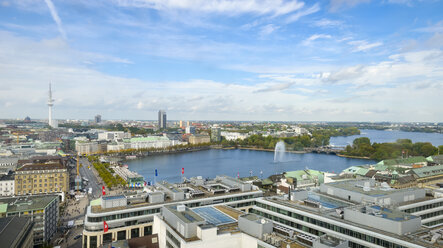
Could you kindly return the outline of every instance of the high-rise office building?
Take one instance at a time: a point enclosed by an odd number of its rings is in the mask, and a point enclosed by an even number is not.
[[[183,125],[183,121],[181,119],[179,123],[180,128],[181,128],[185,127]]]
[[[166,112],[163,110],[159,110],[158,115],[158,125],[159,129],[166,129],[166,125],[167,119]]]
[[[94,118],[94,122],[98,124],[99,123],[101,123],[102,119],[101,115],[97,114]]]
[[[211,131],[211,141],[214,142],[220,142],[221,140],[221,129],[217,127],[216,128],[212,128]]]

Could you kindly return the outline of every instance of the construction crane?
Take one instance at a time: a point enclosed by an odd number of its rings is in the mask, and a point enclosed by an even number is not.
[[[13,133],[11,134],[16,136],[17,145],[18,143],[19,145],[20,139],[20,135],[26,134],[28,133],[20,131],[11,132]]]

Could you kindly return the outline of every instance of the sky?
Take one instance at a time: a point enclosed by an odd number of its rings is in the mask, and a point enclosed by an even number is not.
[[[53,116],[58,119],[91,119],[97,114],[101,114],[103,119],[155,120],[159,109],[166,110],[169,120],[315,121],[416,121],[443,122],[443,2],[438,0],[347,0],[313,1],[275,0],[111,0],[102,1],[76,0],[0,0],[0,118],[47,118],[48,83],[52,83],[54,103]]]

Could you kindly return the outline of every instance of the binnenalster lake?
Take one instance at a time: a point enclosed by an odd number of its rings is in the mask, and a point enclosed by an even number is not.
[[[332,155],[310,153],[302,154],[293,154],[287,153],[287,162],[277,163],[273,162],[274,156],[273,152],[234,149],[236,150],[219,150],[215,149],[209,150],[194,152],[153,156],[135,160],[127,161],[130,170],[135,171],[144,176],[146,181],[154,181],[155,168],[158,170],[158,176],[156,180],[165,180],[171,182],[178,182],[181,178],[181,168],[184,168],[185,177],[203,176],[205,178],[212,178],[218,175],[227,175],[235,178],[238,172],[241,177],[249,176],[251,170],[253,175],[261,177],[260,171],[263,171],[263,179],[273,174],[280,173],[286,171],[298,170],[307,168],[324,171],[335,172],[340,172],[344,169],[353,165],[372,164],[376,161],[369,160],[345,158]]]
[[[310,153],[306,154],[288,154],[287,157],[288,162],[280,163],[273,163],[274,153],[262,151],[242,150],[210,150],[186,153],[153,156],[135,160],[127,161],[130,170],[135,171],[144,176],[146,181],[154,181],[154,177],[155,169],[158,169],[158,176],[156,180],[166,180],[172,182],[178,182],[181,178],[181,168],[185,168],[185,177],[203,176],[211,178],[217,175],[227,175],[236,177],[238,172],[241,177],[249,176],[251,170],[253,175],[261,177],[260,170],[264,179],[270,175],[287,171],[298,170],[307,168],[324,171],[335,172],[340,172],[344,169],[353,165],[372,164],[376,161],[346,158],[331,155]],[[372,142],[393,142],[399,139],[410,139],[414,142],[431,142],[434,146],[443,145],[443,134],[395,131],[365,130],[361,130],[361,135],[357,135],[345,137],[332,137],[330,143],[337,146],[344,146],[351,143],[356,137],[369,137]]]

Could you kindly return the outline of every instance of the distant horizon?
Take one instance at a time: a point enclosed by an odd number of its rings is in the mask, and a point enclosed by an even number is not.
[[[384,123],[397,124],[411,124],[418,123],[439,124],[443,124],[443,122],[423,121],[324,121],[326,120],[318,121],[308,121],[310,120],[302,121],[292,121],[270,120],[203,120],[205,119],[197,120],[180,119],[174,120],[176,119],[169,120],[168,118],[167,122],[177,122],[181,121],[188,122],[186,121],[195,122],[274,122],[279,123],[277,122],[288,123],[359,123],[380,124]],[[139,121],[154,122],[158,122],[158,119],[102,119],[102,122],[109,121]],[[59,118],[54,118],[55,120],[72,121],[94,121],[94,119],[85,119],[79,118],[80,119],[65,118],[67,119]],[[22,118],[4,118],[0,119],[0,121],[23,121],[26,117]],[[49,119],[41,118],[31,118],[30,115],[31,121],[41,122],[43,123]]]
[[[312,1],[286,0],[247,0],[247,5],[243,1],[227,0],[181,0],[69,1],[17,1],[5,0],[0,2],[0,118],[21,118],[18,113],[41,118],[47,116],[48,84],[51,83],[55,118],[90,119],[98,112],[108,119],[156,119],[157,110],[164,109],[173,119],[214,120],[300,121],[360,121],[443,122],[442,98],[443,94],[443,1],[388,0],[383,1],[327,0]]]

